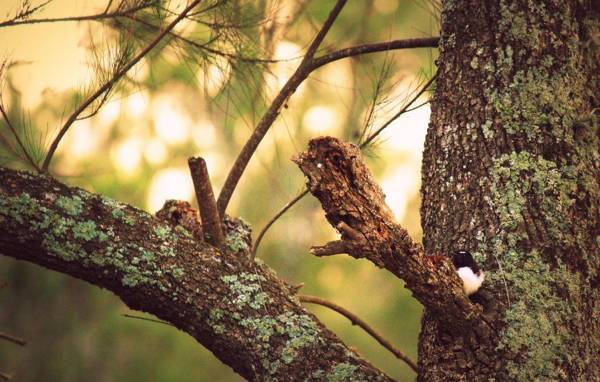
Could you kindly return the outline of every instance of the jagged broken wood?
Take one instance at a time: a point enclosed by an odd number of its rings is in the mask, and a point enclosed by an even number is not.
[[[385,196],[363,161],[359,147],[331,137],[320,137],[310,141],[308,150],[293,159],[308,178],[307,185],[311,193],[320,201],[328,221],[341,233],[341,240],[333,241],[322,246],[312,247],[312,253],[318,256],[346,253],[356,258],[366,258],[379,267],[384,268],[403,280],[416,298],[429,310],[440,317],[440,321],[452,328],[463,330],[467,327],[475,331],[483,338],[489,337],[489,327],[486,323],[480,306],[472,303],[463,291],[461,282],[449,261],[434,261],[432,257],[425,254],[421,245],[413,241],[406,230],[394,221],[393,215],[385,203]]]

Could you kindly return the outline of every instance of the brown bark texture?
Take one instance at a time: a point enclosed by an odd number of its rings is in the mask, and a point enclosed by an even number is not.
[[[456,330],[445,323],[446,317],[426,305],[419,345],[419,381],[600,381],[600,294],[599,290],[600,246],[600,167],[598,127],[600,22],[598,3],[586,1],[496,1],[445,1],[443,8],[437,87],[432,102],[432,116],[426,140],[422,170],[422,219],[425,252],[434,253],[462,249],[471,251],[487,273],[482,291],[473,297],[491,326],[490,337],[484,338],[470,330]]]
[[[31,262],[89,282],[114,293],[131,308],[153,314],[192,336],[238,373],[249,380],[351,380],[390,381],[389,377],[369,364],[345,345],[310,313],[303,308],[285,283],[280,280],[265,266],[249,260],[249,231],[242,223],[229,219],[224,223],[226,249],[222,251],[199,240],[181,226],[173,226],[142,211],[107,198],[64,185],[46,176],[0,168],[0,254]],[[178,208],[172,203],[169,210]]]

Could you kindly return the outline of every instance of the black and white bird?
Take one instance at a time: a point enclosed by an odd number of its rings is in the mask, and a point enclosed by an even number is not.
[[[460,250],[452,253],[452,261],[460,278],[463,280],[463,288],[468,297],[478,291],[484,281],[485,275],[473,258],[470,252]]]

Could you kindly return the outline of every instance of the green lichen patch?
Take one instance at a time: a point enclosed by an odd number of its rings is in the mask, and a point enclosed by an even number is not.
[[[359,380],[355,374],[359,366],[353,364],[345,363],[340,363],[335,365],[327,375],[326,381],[331,382],[341,382],[346,381]]]
[[[56,206],[62,211],[58,212],[43,205],[25,192],[17,196],[2,195],[0,199],[0,215],[27,228],[15,230],[18,242],[25,242],[29,240],[39,240],[48,254],[64,261],[80,261],[85,266],[99,266],[104,268],[104,272],[121,274],[123,286],[130,287],[141,285],[157,285],[164,290],[168,287],[158,280],[167,272],[176,278],[183,276],[182,268],[172,265],[163,271],[155,261],[158,256],[171,256],[174,249],[166,247],[156,252],[133,244],[121,244],[118,249],[106,243],[116,238],[111,228],[102,228],[95,222],[82,216],[83,210],[82,197],[76,195],[72,197],[62,196],[56,199]],[[65,217],[61,212],[71,217]],[[143,261],[144,265],[139,264]]]
[[[572,166],[561,166],[540,156],[525,152],[513,152],[502,156],[495,161],[492,173],[493,184],[492,191],[495,207],[500,219],[500,226],[504,232],[516,232],[512,235],[507,235],[508,244],[511,248],[515,248],[517,241],[523,238],[525,224],[523,211],[529,203],[535,203],[539,205],[549,233],[557,240],[564,242],[569,240],[571,236],[571,229],[568,223],[569,208],[574,204],[578,187],[577,183],[578,177],[576,168]]]
[[[242,310],[247,306],[255,310],[263,309],[268,304],[272,303],[272,299],[263,291],[260,283],[266,281],[265,276],[245,272],[238,275],[226,275],[221,277],[221,280],[231,289],[233,299],[229,302],[236,307],[236,310]]]
[[[56,205],[62,209],[68,214],[72,216],[76,216],[82,213],[83,209],[83,202],[80,197],[76,195],[72,197],[61,196],[56,199]]]
[[[496,286],[500,290],[508,289],[510,304],[505,313],[505,326],[498,343],[498,349],[509,353],[507,369],[511,379],[516,381],[547,380],[558,380],[562,378],[561,364],[581,362],[564,358],[573,344],[565,319],[572,316],[571,306],[579,304],[577,300],[581,295],[579,274],[571,271],[556,258],[551,266],[539,250],[521,244],[532,239],[528,233],[536,227],[528,227],[527,215],[534,205],[545,229],[545,235],[549,235],[556,248],[569,248],[573,247],[569,215],[578,191],[576,169],[571,166],[561,166],[540,156],[526,152],[511,152],[495,160],[492,172],[492,203],[499,219],[500,230],[491,242],[491,247],[483,241],[480,251],[497,253],[497,260],[501,263],[502,271],[487,273],[486,282]]]

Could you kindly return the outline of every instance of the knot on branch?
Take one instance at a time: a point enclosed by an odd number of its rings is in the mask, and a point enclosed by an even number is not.
[[[202,225],[198,211],[193,208],[187,201],[173,200],[167,200],[161,209],[155,213],[156,217],[166,222],[175,228],[179,226],[191,234],[197,240],[204,241]]]
[[[167,200],[161,209],[156,212],[155,216],[171,225],[174,229],[179,230],[183,229],[192,235],[196,240],[205,241],[205,237],[208,233],[204,231],[200,216],[199,211],[193,208],[187,201],[175,200]],[[225,246],[228,251],[242,255],[246,255],[251,246],[252,240],[251,235],[252,231],[250,225],[241,219],[225,215],[221,226],[224,236],[224,242]]]

